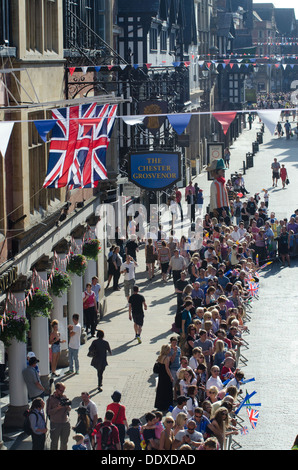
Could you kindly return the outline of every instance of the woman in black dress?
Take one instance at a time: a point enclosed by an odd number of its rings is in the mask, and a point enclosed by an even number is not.
[[[163,345],[157,360],[158,366],[158,384],[156,392],[155,404],[155,408],[161,411],[168,411],[168,408],[173,405],[173,378],[169,368],[170,360],[170,345]]]
[[[104,337],[104,333],[102,330],[98,330],[97,335],[97,339],[93,341],[90,347],[89,346],[88,356],[92,358],[91,365],[97,370],[98,384],[98,390],[102,392],[102,381],[103,373],[107,365],[108,365],[107,360],[107,353],[112,354],[109,343],[103,339]]]

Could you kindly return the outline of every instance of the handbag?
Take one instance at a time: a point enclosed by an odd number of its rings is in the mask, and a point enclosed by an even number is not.
[[[159,362],[156,362],[153,367],[153,373],[158,374],[159,372],[160,365]]]
[[[287,177],[286,181],[287,186],[290,182],[288,178]]]

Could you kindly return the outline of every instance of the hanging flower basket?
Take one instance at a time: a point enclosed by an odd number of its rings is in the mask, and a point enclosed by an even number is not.
[[[49,293],[54,296],[59,297],[61,297],[70,287],[72,283],[71,284],[71,279],[68,273],[59,271],[57,267],[52,278],[52,283],[50,287],[49,288]]]
[[[97,260],[99,252],[101,251],[101,247],[100,242],[98,239],[88,239],[83,243],[82,253],[87,259],[92,260]]]
[[[6,347],[10,346],[13,339],[15,339],[20,342],[26,342],[26,334],[30,327],[28,319],[25,317],[18,316],[17,312],[11,311],[4,314],[0,316],[0,341],[2,341]]]
[[[71,254],[71,256],[69,260],[67,268],[67,272],[81,276],[84,274],[87,267],[87,263],[86,258],[84,255],[78,254]]]
[[[49,317],[51,312],[54,307],[53,301],[48,292],[43,291],[39,288],[35,288],[29,301],[29,303],[26,309],[26,313],[31,317],[35,317],[40,316]]]

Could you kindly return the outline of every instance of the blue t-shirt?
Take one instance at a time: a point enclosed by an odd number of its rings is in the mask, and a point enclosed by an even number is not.
[[[185,309],[184,309],[182,313],[182,321],[185,320],[184,328],[184,332],[186,335],[188,326],[192,323],[192,320],[190,312]]]

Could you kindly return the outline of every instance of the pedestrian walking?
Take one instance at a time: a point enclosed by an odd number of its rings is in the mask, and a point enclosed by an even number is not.
[[[70,336],[69,343],[69,370],[67,374],[73,373],[75,367],[76,374],[79,374],[79,358],[78,358],[81,341],[81,326],[79,322],[79,314],[73,314],[72,319],[72,324],[68,326],[69,336]]]
[[[195,195],[195,189],[192,183],[192,181],[191,180],[185,190],[185,199],[188,205],[188,214],[190,217],[191,222],[195,222],[195,202],[196,204]]]
[[[124,290],[125,296],[127,299],[127,303],[129,300],[129,298],[133,291],[133,289],[135,282],[135,269],[138,265],[134,259],[129,255],[127,255],[126,258],[125,262],[121,265],[120,272],[120,273],[124,275]],[[127,308],[128,306],[128,302],[126,306]]]
[[[120,290],[119,284],[120,272],[120,268],[123,262],[122,258],[120,255],[120,247],[116,246],[113,253],[112,257],[113,269],[113,291],[117,291]]]
[[[277,158],[274,158],[274,160],[271,166],[272,171],[272,175],[273,187],[276,186],[277,188],[277,184],[279,177],[280,179],[280,173],[279,175],[280,169],[280,165],[278,161],[277,163]]]
[[[91,365],[97,370],[98,384],[98,389],[101,393],[102,389],[103,374],[107,365],[108,365],[107,360],[107,352],[112,356],[112,352],[109,344],[104,338],[104,332],[101,330],[97,330],[97,339],[93,341],[88,351],[88,356],[92,358]]]
[[[71,410],[71,402],[64,393],[65,391],[65,385],[61,382],[57,382],[55,385],[55,390],[52,395],[48,398],[47,403],[47,415],[50,420],[50,433],[51,443],[50,450],[58,450],[59,440],[60,442],[60,450],[67,450],[67,446],[70,433],[70,425],[69,414]]]
[[[178,206],[180,211],[181,221],[182,223],[183,221],[183,210],[181,202],[182,198],[182,194],[180,190],[179,190],[177,186],[173,189],[175,190],[176,202]]]
[[[139,294],[139,286],[134,286],[133,290],[133,294],[129,298],[129,320],[134,322],[135,337],[140,344],[141,342],[141,334],[144,321],[144,310],[147,310],[147,305],[145,299],[143,295]]]
[[[289,140],[291,135],[291,125],[289,121],[287,119],[286,122],[284,125],[285,130],[286,134],[286,139]]]
[[[288,177],[287,172],[287,171],[284,164],[282,164],[281,167],[280,172],[280,176],[282,184],[282,188],[284,189],[286,185],[286,181]]]
[[[168,273],[171,269],[173,277],[173,279],[174,287],[175,285],[177,280],[180,279],[181,273],[181,272],[185,270],[186,266],[185,258],[181,255],[179,254],[179,250],[175,248],[174,252],[174,256],[171,257],[169,264]]]
[[[229,168],[230,159],[231,155],[230,151],[228,147],[227,146],[224,150],[224,161],[227,168]]]
[[[154,276],[154,270],[157,253],[155,246],[154,246],[152,238],[148,238],[146,246],[145,244],[145,260],[147,268],[148,274],[148,279],[151,280]]]

